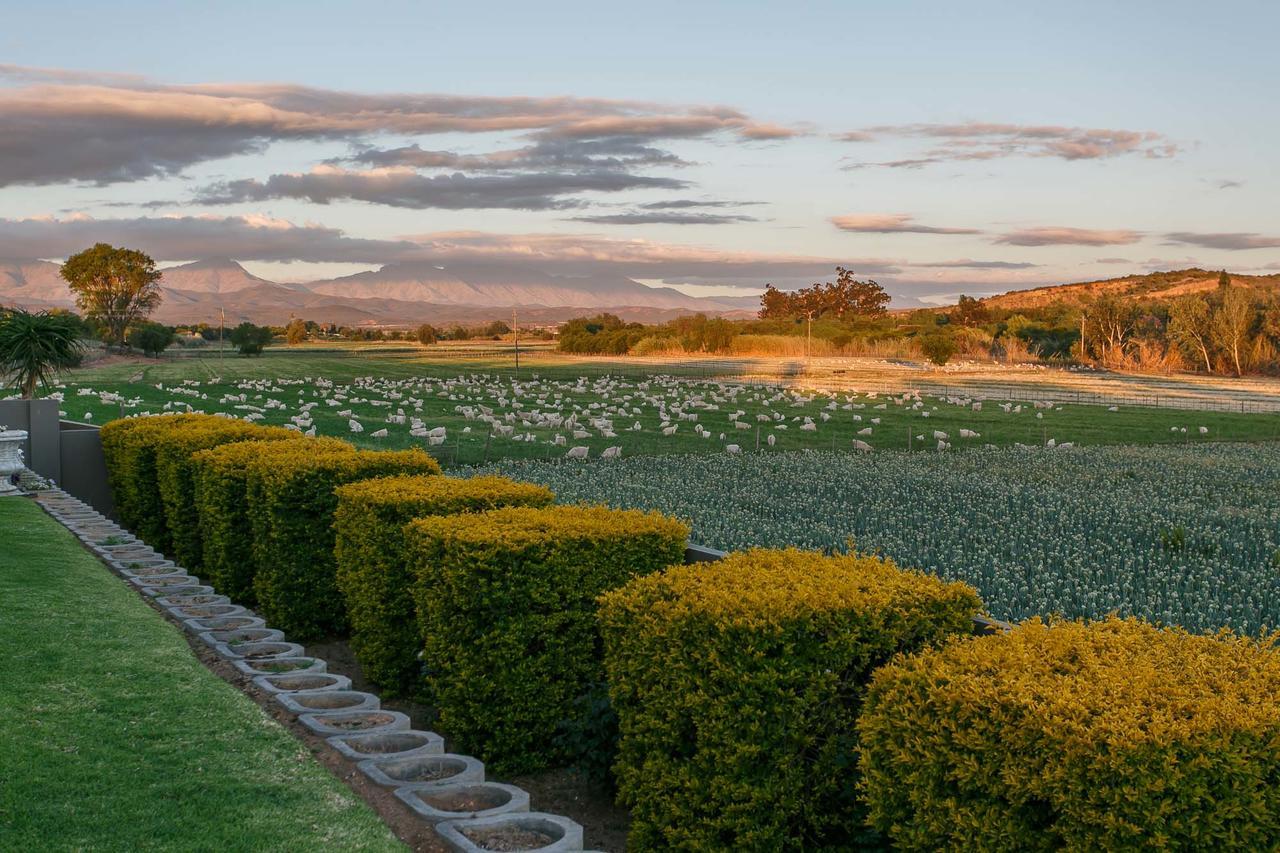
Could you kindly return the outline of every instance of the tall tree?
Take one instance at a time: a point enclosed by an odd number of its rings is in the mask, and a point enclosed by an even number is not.
[[[957,304],[950,314],[951,323],[964,326],[975,326],[983,324],[990,319],[988,308],[978,299],[961,294]]]
[[[1243,288],[1229,286],[1222,292],[1222,300],[1212,318],[1212,326],[1214,341],[1231,357],[1237,377],[1242,375],[1240,352],[1247,343],[1255,313],[1248,296]]]
[[[879,284],[872,280],[857,280],[852,271],[837,266],[837,282],[817,283],[789,294],[778,290],[771,285],[767,285],[761,301],[762,305],[759,315],[761,319],[800,316],[820,317],[831,316],[841,319],[851,316],[875,317],[882,315],[890,302],[890,297]]]
[[[285,329],[285,337],[288,345],[296,345],[305,341],[307,337],[308,331],[305,321],[295,318],[290,321]]]
[[[1220,289],[1225,290],[1231,286],[1231,279],[1229,274],[1224,270],[1219,272],[1218,281],[1218,286]]]
[[[123,348],[129,324],[144,320],[160,304],[161,296],[158,283],[161,277],[152,259],[142,252],[100,243],[68,258],[59,272],[76,296],[76,302],[87,318],[101,323],[105,343]]]
[[[1123,355],[1136,326],[1139,314],[1137,307],[1109,294],[1100,297],[1087,307],[1082,318],[1082,331],[1087,331],[1087,338],[1090,344],[1097,344],[1103,360],[1116,360]]]
[[[1213,373],[1210,355],[1214,337],[1210,308],[1205,299],[1197,295],[1188,295],[1175,300],[1170,307],[1168,333],[1171,340],[1187,352],[1193,353],[1197,360],[1203,360],[1207,373]]]
[[[79,362],[82,347],[77,334],[78,321],[73,315],[55,315],[44,312],[31,313],[18,309],[0,311],[0,378],[17,389],[23,398],[32,398],[38,385],[47,384],[61,372]]]

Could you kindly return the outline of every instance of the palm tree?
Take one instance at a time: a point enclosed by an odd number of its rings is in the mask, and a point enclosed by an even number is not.
[[[0,380],[15,387],[25,400],[33,397],[38,385],[47,384],[57,375],[78,362],[82,347],[75,326],[67,317],[43,312],[30,312],[20,309],[8,309],[0,313]]]

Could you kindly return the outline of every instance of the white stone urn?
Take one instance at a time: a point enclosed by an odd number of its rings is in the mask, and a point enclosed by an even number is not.
[[[28,432],[21,430],[12,430],[0,429],[0,496],[12,495],[21,493],[19,489],[11,483],[11,476],[24,470],[22,446],[28,437]]]

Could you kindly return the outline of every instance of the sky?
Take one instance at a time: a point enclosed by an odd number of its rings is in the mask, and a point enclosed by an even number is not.
[[[1272,43],[1280,15],[1274,3],[781,2],[581,3],[220,2],[4,2],[0,40],[0,258],[59,258],[99,240],[143,248],[164,264],[225,255],[274,280],[308,280],[404,261],[515,261],[562,275],[618,274],[700,295],[757,293],[766,281],[788,289],[831,277],[837,263],[883,283],[901,305],[1192,265],[1241,272],[1280,271],[1280,172],[1274,161],[1280,114],[1273,108],[1280,58]]]

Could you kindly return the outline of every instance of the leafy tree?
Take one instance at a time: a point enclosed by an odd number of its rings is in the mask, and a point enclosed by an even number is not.
[[[234,328],[227,337],[242,356],[260,355],[267,344],[271,341],[273,336],[270,329],[266,327],[260,327],[246,321]]]
[[[422,324],[417,329],[415,335],[418,342],[424,346],[434,344],[438,341],[439,335],[438,331],[431,324]]]
[[[1122,356],[1138,322],[1139,312],[1137,306],[1108,294],[1100,297],[1085,309],[1082,324],[1087,331],[1087,343],[1096,345],[1103,359],[1117,359]]]
[[[951,334],[936,332],[923,336],[920,340],[921,349],[926,358],[936,365],[941,366],[946,364],[957,351],[957,345]]]
[[[284,333],[286,341],[289,345],[298,345],[306,340],[308,333],[307,325],[303,320],[295,318],[291,320],[285,328]]]
[[[59,272],[76,297],[77,304],[90,320],[96,320],[101,324],[104,340],[109,345],[123,347],[127,328],[151,315],[161,300],[159,282],[161,275],[151,257],[139,251],[99,243],[92,247],[69,257]]]
[[[130,328],[127,339],[129,345],[144,352],[148,356],[157,357],[175,341],[175,333],[172,328],[162,324],[149,322],[136,325]]]
[[[1219,272],[1218,281],[1218,286],[1221,290],[1225,290],[1231,286],[1231,279],[1229,274],[1224,270]]]
[[[827,316],[842,318],[849,316],[877,317],[883,314],[891,299],[879,284],[872,280],[860,281],[855,278],[853,272],[838,266],[836,283],[816,283],[810,287],[787,294],[768,284],[761,300],[760,319],[802,315],[817,318]]]
[[[1205,299],[1197,295],[1188,295],[1175,300],[1170,307],[1168,334],[1171,340],[1198,360],[1203,360],[1206,372],[1212,373],[1211,350],[1214,338],[1209,306]]]
[[[496,340],[502,336],[508,334],[512,331],[510,326],[501,320],[495,320],[486,325],[481,333],[481,337],[489,337]]]
[[[20,309],[0,310],[0,378],[18,390],[24,400],[33,397],[37,386],[47,384],[61,372],[79,363],[82,346],[77,334],[77,324],[70,320],[74,315],[56,315],[45,312],[31,313]]]
[[[1229,286],[1222,293],[1222,300],[1212,317],[1212,330],[1214,341],[1231,357],[1237,377],[1242,375],[1240,352],[1248,341],[1250,329],[1256,316],[1245,289]]]
[[[989,312],[985,305],[978,299],[964,295],[961,295],[956,306],[950,313],[950,319],[952,323],[964,326],[977,326],[990,321]]]

